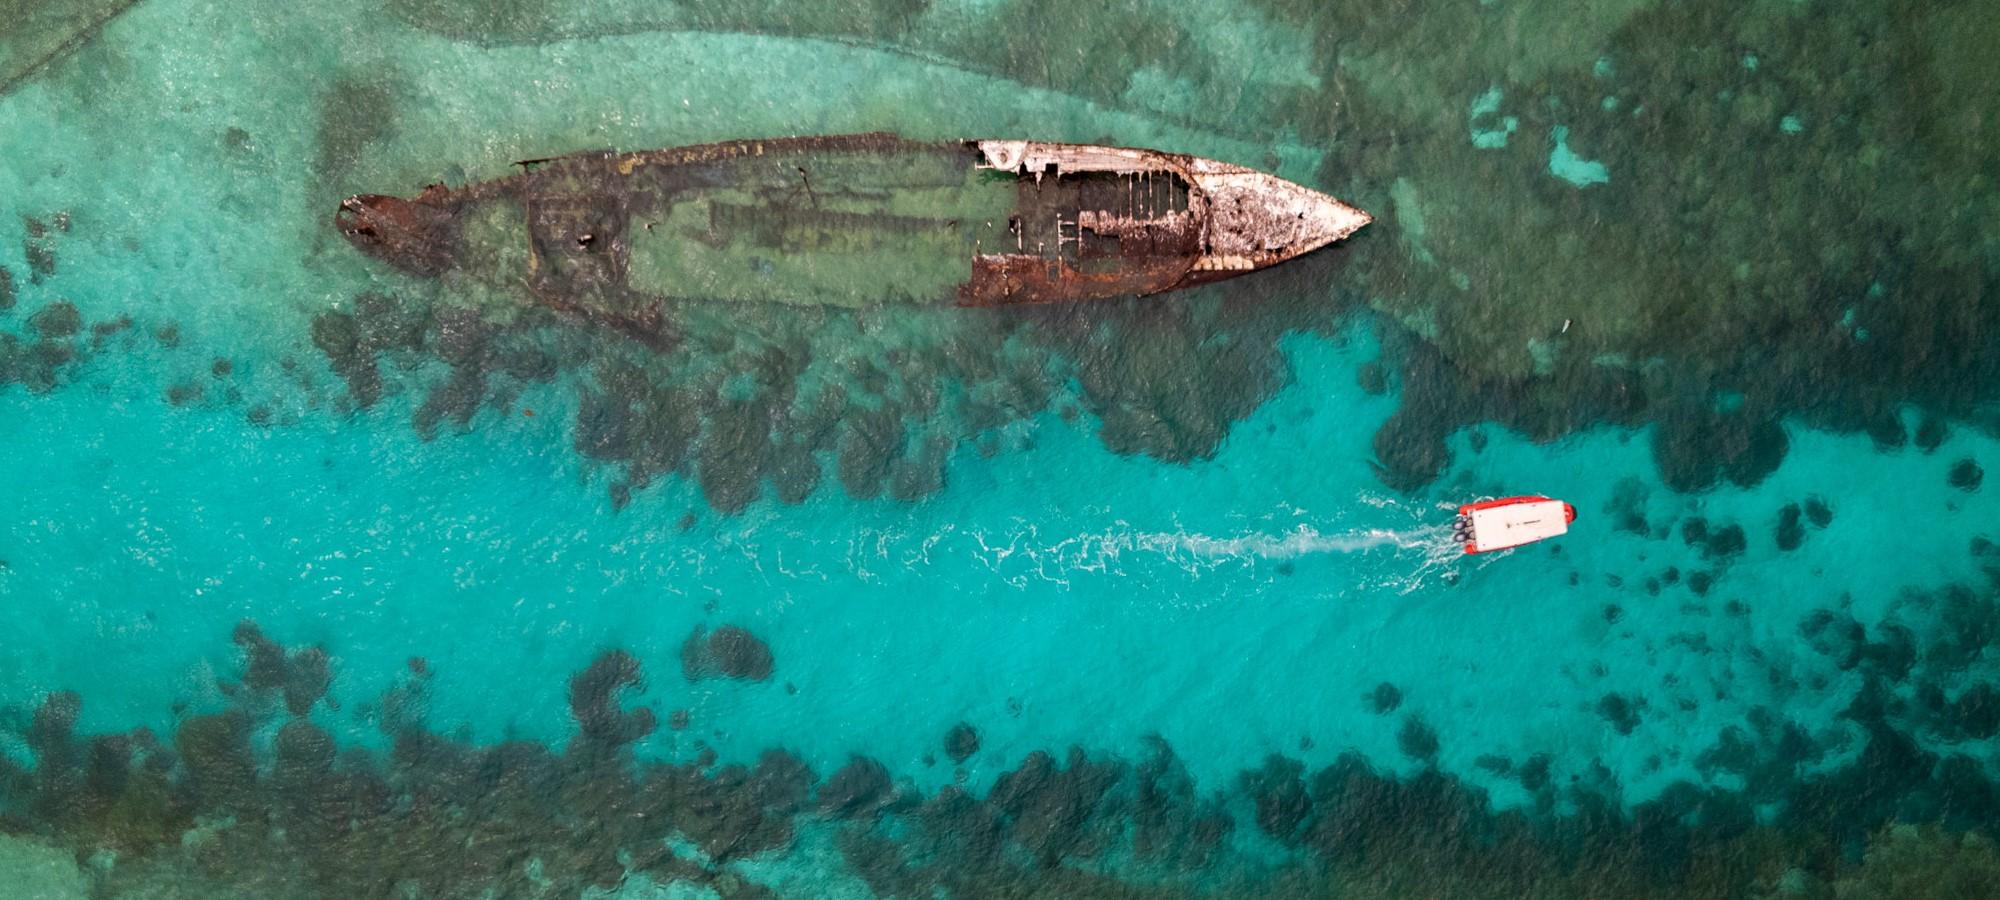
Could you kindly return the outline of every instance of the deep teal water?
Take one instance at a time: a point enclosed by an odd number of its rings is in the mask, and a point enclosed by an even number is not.
[[[1993,735],[1976,690],[1990,682],[1994,558],[1972,540],[1996,530],[1992,484],[1970,486],[1963,461],[2000,462],[1989,383],[1966,378],[1950,398],[1898,383],[1868,432],[1842,417],[1872,373],[1817,369],[1825,395],[1761,406],[1758,347],[1660,343],[1633,371],[1701,372],[1719,407],[1770,409],[1786,447],[1769,473],[1692,491],[1664,476],[1656,447],[1670,414],[1594,415],[1550,435],[1490,408],[1448,425],[1441,471],[1414,487],[1384,472],[1383,424],[1435,402],[1410,360],[1468,327],[1553,310],[1588,327],[1632,300],[1579,280],[1570,298],[1516,298],[1523,261],[1467,256],[1451,212],[1490,177],[1560,205],[1625,189],[1634,160],[1606,149],[1602,128],[1522,127],[1506,173],[1329,176],[1364,138],[1320,142],[1267,111],[1281,87],[1334,97],[1312,17],[1263,6],[1227,25],[1161,5],[1208,68],[1142,64],[1111,97],[1072,56],[1014,70],[949,39],[965,10],[931,10],[913,30],[882,39],[775,13],[735,27],[607,10],[495,12],[483,44],[419,4],[300,12],[148,0],[0,101],[0,259],[12,286],[0,398],[0,756],[0,831],[37,891],[165,896],[177,879],[268,896],[346,893],[326,870],[204,856],[199,847],[282,847],[255,825],[287,803],[277,733],[292,717],[268,697],[247,700],[245,655],[231,631],[246,619],[283,646],[324,650],[332,684],[303,717],[352,752],[346,770],[388,767],[398,722],[480,748],[520,739],[562,750],[577,733],[569,679],[613,647],[636,658],[644,679],[621,702],[658,720],[620,765],[751,763],[781,747],[822,778],[865,756],[919,798],[953,785],[983,797],[1036,751],[1142,761],[1157,736],[1233,825],[1211,865],[1180,872],[1123,845],[982,872],[983,887],[1077,896],[1113,888],[1048,881],[1066,872],[1228,893],[1337,890],[1291,867],[1345,853],[1266,825],[1273,787],[1242,778],[1276,753],[1318,773],[1352,750],[1389,781],[1445,776],[1502,811],[1558,820],[1601,802],[1631,817],[1699,790],[1720,801],[1673,817],[1709,840],[1728,803],[1779,834],[1838,823],[1848,837],[1772,864],[1823,886],[1862,863],[1868,835],[1896,822],[1988,828]],[[360,410],[314,340],[314,319],[368,291],[421,291],[360,259],[329,230],[330,197],[498,174],[510,159],[580,149],[873,128],[923,135],[1019,134],[1161,147],[1260,166],[1389,213],[1306,275],[1261,289],[1332,309],[1384,288],[1379,271],[1444,262],[1427,315],[1384,299],[1275,332],[1284,377],[1205,454],[1187,462],[1107,447],[1099,401],[1076,379],[981,442],[952,436],[942,489],[914,501],[849,497],[831,473],[803,504],[766,489],[740,513],[712,510],[690,465],[613,503],[620,467],[577,452],[584,366],[496,388],[464,425],[424,436],[411,420],[449,368],[424,352],[384,358],[387,396]],[[258,837],[119,839],[82,813],[102,787],[58,781],[44,708],[66,690],[81,699],[78,736],[148,729],[180,754],[156,757],[179,778],[205,758],[187,722],[243,709],[260,792],[163,816],[178,828]],[[839,836],[845,828],[913,842],[917,826],[806,812],[776,847],[704,860],[787,896],[884,891]],[[1562,541],[1477,560],[1458,555],[1444,530],[1460,501],[1530,491],[1568,498],[1582,515]],[[1414,51],[1388,43],[1339,57],[1384,108],[1419,124],[1435,91],[1468,153],[1493,142],[1459,126],[1489,86],[1430,83]],[[1517,55],[1491,78],[1527,81],[1537,68],[1596,73],[1632,11],[1604,3],[1561,41],[1510,32]],[[482,889],[576,891],[553,848],[602,844],[587,800],[569,829],[518,835]],[[770,647],[768,681],[682,677],[683,641],[723,624],[744,627]],[[1876,764],[1890,732],[1919,753],[1899,772],[1866,769],[1903,798],[1808,814],[1787,790]],[[1954,318],[1939,313],[1925,339],[1877,325],[1896,348],[1990,344],[1995,322],[1976,285]],[[854,355],[880,359],[958,326],[884,315],[852,324]],[[1315,822],[1346,814],[1358,834],[1407,826],[1375,807],[1331,805],[1316,789]],[[1853,334],[1857,298],[1828,289],[1805,318]],[[1662,892],[1710,890],[1685,861],[1632,876]],[[1783,548],[1782,510],[1812,498],[1833,513]],[[623,340],[579,326],[557,326],[557,355]],[[1552,175],[1557,159],[1607,159],[1604,184]],[[978,730],[978,750],[954,765],[943,739],[961,721]],[[1740,526],[1740,551],[1685,538],[1697,518],[1713,533]],[[1715,751],[1748,733],[1762,763],[1718,763]],[[1230,304],[1255,295],[1229,287],[1153,303]],[[1073,817],[1122,836],[1122,811],[1085,805]],[[672,880],[621,857],[634,897]],[[690,856],[697,829],[667,824],[650,837]],[[1555,897],[1588,860],[1517,889]],[[75,338],[36,315],[62,302],[82,314]],[[34,382],[38,343],[76,354]],[[1662,288],[1645,309],[1708,302]],[[1900,701],[1886,717],[1855,712],[1884,691]],[[727,894],[712,871],[673,890]],[[1976,772],[1939,787],[1945,757]],[[1774,749],[1778,722],[1811,749]],[[420,775],[401,769],[396,791],[421,796]],[[1990,237],[1965,253],[1994,272]],[[443,891],[414,873],[396,890]],[[1545,784],[1518,774],[1544,755]],[[421,681],[416,707],[389,699]],[[1773,889],[1746,874],[1731,891]]]

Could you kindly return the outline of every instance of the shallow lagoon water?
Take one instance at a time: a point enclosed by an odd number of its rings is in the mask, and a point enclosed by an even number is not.
[[[874,6],[820,20],[769,9],[741,21],[536,7],[483,19],[445,3],[284,14],[148,0],[0,99],[0,260],[13,298],[0,399],[0,627],[1,833],[37,891],[132,895],[757,894],[1217,894],[1870,896],[1902,870],[1948,885],[1992,866],[1992,660],[1994,488],[1970,474],[1999,459],[1989,379],[1946,392],[1912,386],[1860,430],[1836,368],[1816,404],[1763,397],[1743,347],[1660,343],[1630,368],[1650,392],[1769,416],[1782,436],[1773,467],[1692,490],[1667,444],[1687,427],[1672,403],[1534,426],[1597,323],[1634,299],[1593,292],[1520,300],[1527,264],[1470,252],[1452,210],[1497,183],[1561,210],[1578,188],[1549,174],[1569,132],[1533,117],[1499,149],[1466,137],[1465,109],[1505,77],[1501,116],[1532,116],[1538,73],[1609,78],[1599,61],[1652,11],[1611,3],[1542,44],[1532,3],[1476,42],[1492,73],[1461,86],[1398,39],[1328,47],[1324,20],[1273,3],[1244,9],[1234,30],[1184,8],[1139,3],[1176,43],[1111,61],[973,50],[962,35],[984,7],[938,4],[891,25]],[[912,432],[949,437],[940,483],[912,500],[848,496],[830,450],[818,488],[796,503],[763,481],[741,510],[714,509],[694,460],[641,484],[620,461],[579,453],[600,354],[628,352],[619,336],[557,321],[528,334],[560,363],[548,378],[490,377],[463,424],[412,427],[452,367],[432,348],[382,353],[383,397],[362,403],[318,339],[316,320],[372,291],[410,297],[428,290],[364,262],[327,225],[339,195],[493,176],[510,160],[578,149],[882,128],[919,136],[1017,134],[1159,147],[1255,165],[1362,202],[1384,220],[1287,277],[1146,302],[1235,309],[1261,298],[1298,319],[1215,326],[1275,337],[1280,376],[1186,455],[1120,430],[1151,415],[1194,432],[1169,388],[1107,398],[1101,380],[1144,373],[1148,330],[1114,317],[1045,359],[1060,376],[1045,401],[973,435],[913,415]],[[1453,505],[1528,490],[1575,502],[1578,528],[1556,544],[1468,560],[1444,540]],[[1421,143],[1386,173],[1372,132],[1319,140],[1273,109],[1284,92],[1366,107],[1489,156],[1457,182]],[[1968,347],[1971,373],[1994,322],[1978,292],[1922,342],[1830,279],[1806,319],[1859,347]],[[839,320],[858,347],[810,346],[817,358],[880,360],[957,334],[959,318],[889,314]],[[691,633],[742,627],[770,650],[768,680],[683,675]],[[639,675],[613,702],[652,726],[607,738],[572,678],[617,648]],[[561,753],[540,818],[469,797],[515,796],[516,740]],[[1530,343],[1448,358],[1456,383],[1425,368],[1431,342],[1462,355],[1464,327],[1550,318]],[[686,771],[704,787],[645,802],[652,823],[631,825],[620,779]],[[359,834],[450,847],[470,829],[491,852],[370,857]],[[1634,166],[1579,123],[1576,147],[1621,176],[1587,189],[1617,198]],[[811,771],[807,780],[731,781],[776,748]],[[843,766],[875,760],[884,783],[844,807]],[[1438,383],[1509,399],[1526,409],[1446,408]],[[1066,47],[1113,46],[1117,17],[1084,17]],[[1411,480],[1406,444],[1444,433],[1430,478]],[[344,755],[297,776],[296,747],[324,741]],[[1210,389],[1230,371],[1191,355],[1185,385]],[[971,370],[935,373],[946,397],[984,390]],[[1638,299],[1652,317],[1698,301],[1665,289]],[[1797,266],[1804,249],[1771,245],[1730,251]],[[673,377],[729,360],[691,343]],[[1528,845],[1439,838],[1530,828]],[[978,745],[955,761],[946,734],[965,722]],[[1491,387],[1530,356],[1525,394]],[[247,620],[279,647],[280,663],[236,629]],[[1558,218],[1527,219],[1586,255]],[[1166,746],[1186,781],[1145,768]],[[46,312],[64,302],[80,314],[74,337]],[[954,819],[960,789],[992,817]],[[1899,291],[1924,285],[1920,271],[1880,274]],[[462,810],[452,825],[425,817],[433,802]],[[480,297],[487,322],[524,315]],[[1993,271],[1990,240],[1960,254]],[[1341,790],[1352,751],[1370,770]]]

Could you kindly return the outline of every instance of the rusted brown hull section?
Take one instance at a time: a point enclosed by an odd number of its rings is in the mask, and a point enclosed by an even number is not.
[[[346,200],[334,218],[343,235],[368,254],[412,274],[524,285],[544,304],[633,331],[657,330],[666,300],[758,301],[855,306],[902,302],[987,306],[1078,301],[1159,293],[1277,264],[1347,236],[1370,221],[1367,215],[1326,195],[1242,167],[1156,151],[1018,141],[912,142],[887,133],[729,142],[633,153],[593,152],[524,163],[522,173],[453,190],[435,184],[412,199],[362,194]]]

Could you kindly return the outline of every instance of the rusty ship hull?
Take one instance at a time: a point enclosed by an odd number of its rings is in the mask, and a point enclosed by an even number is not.
[[[636,330],[658,330],[665,301],[686,300],[801,303],[859,307],[893,302],[989,306],[1076,301],[1160,293],[1275,265],[1346,237],[1370,222],[1368,214],[1329,196],[1241,166],[1150,150],[1006,140],[916,142],[885,133],[738,141],[641,152],[590,152],[524,163],[520,173],[455,189],[434,184],[412,199],[362,194],[344,200],[334,219],[345,237],[370,255],[411,273],[521,284],[550,306]]]

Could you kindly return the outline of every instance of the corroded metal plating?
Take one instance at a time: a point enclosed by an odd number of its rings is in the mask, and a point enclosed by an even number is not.
[[[483,271],[479,276],[523,283],[546,304],[638,332],[657,331],[666,299],[757,300],[844,305],[917,302],[986,306],[1087,300],[1164,292],[1274,265],[1342,239],[1370,222],[1368,214],[1323,194],[1241,166],[1150,150],[1006,140],[924,143],[884,133],[729,142],[633,153],[595,152],[524,162],[520,173],[455,189],[433,184],[412,199],[361,194],[344,200],[334,220],[345,237],[371,255],[411,273],[430,276],[517,264],[519,271]]]
[[[1114,176],[1127,192],[1121,209],[1114,191],[1111,204],[1039,210],[1054,223],[1055,247],[1018,248],[1015,254],[983,254],[975,258],[975,277],[959,294],[960,302],[970,305],[1076,300],[1157,293],[1208,282],[1276,264],[1347,237],[1371,221],[1367,214],[1326,195],[1254,170],[1200,158],[1141,149],[1019,141],[985,140],[967,142],[981,151],[981,167],[1014,173],[1039,185],[1044,178]],[[1125,265],[1095,274],[1078,267],[1066,246],[1085,244],[1090,236],[1116,238]]]

